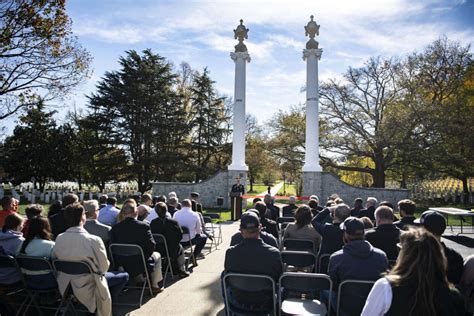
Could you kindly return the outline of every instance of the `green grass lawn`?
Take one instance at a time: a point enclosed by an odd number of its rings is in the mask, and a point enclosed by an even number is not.
[[[277,194],[279,196],[284,196],[284,195],[288,196],[292,195],[296,195],[296,185],[294,184],[285,184],[280,190]]]
[[[246,188],[246,193],[253,194],[259,194],[263,192],[267,192],[267,190],[268,186],[264,184],[255,184],[253,185],[253,189],[254,190],[250,191],[250,185],[247,185]]]

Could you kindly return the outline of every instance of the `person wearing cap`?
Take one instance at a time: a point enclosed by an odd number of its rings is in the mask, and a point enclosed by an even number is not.
[[[255,204],[255,209],[259,212],[259,216],[261,220],[261,224],[264,230],[268,233],[272,235],[276,238],[278,238],[278,233],[277,224],[275,221],[268,218],[267,217],[268,210],[264,202],[260,201]]]
[[[260,238],[261,226],[258,216],[252,212],[246,212],[241,216],[240,231],[244,239],[238,244],[229,248],[226,252],[224,266],[224,273],[233,273],[254,274],[267,275],[277,282],[283,271],[283,267],[281,258],[280,251],[276,248],[267,244]],[[230,288],[230,295],[232,304],[238,307],[248,306],[252,306],[251,310],[259,310],[268,308],[272,301],[272,296],[276,293],[249,292],[240,290],[236,286]]]
[[[349,217],[350,211],[349,207],[345,204],[340,204],[332,208],[334,209],[331,213],[330,208],[326,208],[322,211],[316,216],[312,219],[311,224],[322,237],[320,250],[319,252],[319,256],[326,254],[331,254],[338,250],[342,248],[343,244],[343,233],[339,225],[348,217]],[[332,218],[332,223],[324,223],[329,214]]]
[[[390,207],[386,206],[379,206],[375,212],[376,223],[376,227],[370,230],[365,233],[365,238],[371,245],[384,251],[386,254],[389,260],[395,261],[398,256],[398,249],[397,244],[399,243],[400,233],[401,233],[400,229],[393,224],[393,211]]]
[[[278,206],[274,205],[274,201],[272,196],[270,195],[272,194],[265,194],[264,198],[264,202],[268,210],[267,214],[266,216],[272,220],[276,221],[277,218],[280,217],[280,209]]]
[[[278,246],[277,239],[272,235],[262,230],[260,232],[260,238],[267,244],[276,248],[278,248]],[[244,239],[240,231],[234,234],[231,239],[230,246],[234,246],[238,244]],[[252,212],[258,216],[260,221],[260,216],[258,211],[255,209],[250,209],[245,212]]]
[[[401,218],[400,220],[395,222],[394,224],[400,229],[405,230],[407,229],[409,225],[415,225],[414,221],[416,219],[414,215],[416,210],[416,205],[413,201],[408,199],[405,199],[398,202],[398,207]]]
[[[359,216],[360,211],[364,209],[363,204],[363,199],[359,197],[354,200],[354,206],[351,210],[351,216],[357,217],[361,218]]]
[[[372,246],[368,241],[364,240],[364,223],[359,218],[353,217],[349,217],[339,226],[343,232],[344,247],[341,250],[337,251],[330,257],[329,270],[329,275],[333,282],[333,288],[337,288],[341,282],[348,279],[367,280],[376,280],[380,277],[381,273],[385,272],[388,266],[388,262],[386,254],[381,250]]]
[[[296,202],[296,197],[294,196],[290,196],[288,200],[289,201],[289,205],[283,207],[282,211],[283,213],[283,217],[294,217],[295,213],[294,212],[295,209],[297,209]]]
[[[464,270],[463,257],[455,250],[451,248],[446,246],[444,242],[441,241],[441,237],[445,230],[447,225],[446,220],[443,215],[435,211],[428,210],[423,213],[422,214],[419,219],[414,221],[415,224],[419,224],[434,235],[440,242],[447,260],[447,275],[448,281],[456,285],[458,284],[460,280]]]
[[[370,218],[374,223],[375,219],[375,215],[374,215],[377,203],[378,203],[377,199],[374,197],[368,197],[367,200],[366,205],[366,209],[360,210],[359,213],[358,217],[360,218],[365,216]]]

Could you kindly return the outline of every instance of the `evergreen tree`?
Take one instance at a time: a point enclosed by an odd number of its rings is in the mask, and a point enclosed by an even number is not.
[[[196,181],[200,180],[212,173],[224,167],[217,162],[216,156],[226,148],[225,144],[225,140],[230,132],[228,126],[229,116],[226,115],[225,102],[225,98],[218,96],[214,86],[215,82],[209,77],[209,72],[206,67],[202,73],[195,73],[193,77],[191,104],[190,112],[191,114],[191,136],[192,156]]]

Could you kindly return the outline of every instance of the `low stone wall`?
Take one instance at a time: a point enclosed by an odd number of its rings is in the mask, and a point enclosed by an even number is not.
[[[178,198],[181,200],[188,198],[191,192],[197,192],[201,195],[199,199],[204,208],[218,208],[220,207],[230,209],[230,205],[229,192],[232,186],[235,182],[235,177],[240,176],[242,183],[246,183],[246,171],[240,171],[228,170],[218,172],[216,175],[204,181],[196,183],[166,182],[157,182],[153,183],[153,195],[168,195],[168,193],[173,191],[177,193]],[[222,206],[217,205],[217,200],[219,197],[225,199]]]
[[[365,200],[369,197],[375,197],[379,202],[385,200],[391,202],[394,206],[400,200],[410,198],[410,190],[402,189],[369,188],[355,187],[343,182],[334,175],[327,172],[303,172],[303,195],[308,196],[315,194],[320,198],[321,202],[325,202],[328,196],[336,192],[347,204],[351,206],[355,198],[359,197]]]

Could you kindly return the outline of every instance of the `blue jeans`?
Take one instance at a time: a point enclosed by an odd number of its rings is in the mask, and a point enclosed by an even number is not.
[[[128,273],[124,272],[113,271],[111,272],[106,272],[105,275],[111,296],[112,302],[117,299],[118,296],[122,290],[129,279],[129,277]]]

